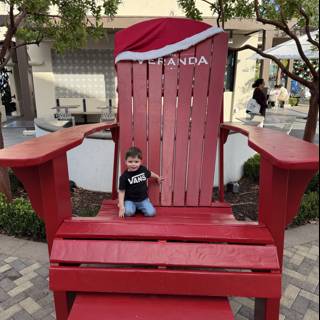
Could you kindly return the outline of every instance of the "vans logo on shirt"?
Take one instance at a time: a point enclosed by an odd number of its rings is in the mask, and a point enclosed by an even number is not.
[[[132,185],[132,184],[136,184],[147,180],[146,175],[145,177],[145,173],[141,173],[141,174],[131,177],[133,178],[128,178],[129,183]]]

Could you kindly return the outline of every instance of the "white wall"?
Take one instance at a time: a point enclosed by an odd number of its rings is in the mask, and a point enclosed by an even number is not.
[[[226,143],[224,147],[224,178],[225,184],[232,182],[239,181],[243,174],[243,166],[246,161],[256,153],[255,151],[248,146],[248,141],[247,137],[240,134],[230,134]],[[215,172],[214,185],[218,187],[219,181],[219,151],[217,154],[216,168]]]
[[[233,101],[233,97],[234,93],[230,91],[228,91],[224,93],[224,120],[225,122],[230,121],[232,117]]]
[[[94,191],[111,192],[112,190],[113,167],[114,151],[114,143],[112,140],[94,139],[84,139],[83,143],[79,146],[71,150],[67,153],[69,174],[69,179],[75,182],[77,186],[85,189]],[[36,126],[36,137],[49,133]]]
[[[142,16],[146,17],[151,16],[151,17],[156,16],[160,17],[163,16],[185,16],[184,12],[178,5],[177,0],[162,0],[158,1],[142,0],[123,0],[121,5],[119,7],[118,16]],[[199,10],[206,16],[212,16],[209,5],[205,3],[201,0],[196,0],[196,5]]]
[[[68,160],[69,178],[77,184],[77,186],[88,190],[96,191],[111,192],[112,188],[114,149],[114,143],[112,140],[92,139],[84,139],[82,145],[78,146],[67,153]],[[248,147],[247,138],[239,134],[231,134],[225,146],[225,156],[224,169],[225,184],[239,180],[242,176],[243,170],[243,163],[256,153]],[[219,183],[219,154],[217,154],[216,171],[214,181],[216,187]],[[36,136],[41,136],[48,133],[36,126]]]
[[[32,66],[34,86],[34,92],[36,105],[37,115],[38,118],[48,118],[53,117],[53,110],[50,109],[56,105],[55,98],[55,93],[54,76],[52,71],[52,67],[51,50],[52,46],[50,42],[42,42],[39,47],[34,45],[28,46],[28,53],[30,57],[30,63]]]
[[[235,83],[234,87],[233,108],[244,109],[248,101],[252,96],[253,91],[252,86],[255,79],[256,64],[256,60],[248,59],[253,55],[253,51],[249,50],[246,50],[238,52],[238,58],[237,62]],[[232,46],[237,48],[248,44],[257,47],[258,45],[258,34],[254,34],[250,37],[238,35],[233,38],[233,42]]]

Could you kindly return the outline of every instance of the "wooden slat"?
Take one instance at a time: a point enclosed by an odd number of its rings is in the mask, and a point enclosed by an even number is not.
[[[277,257],[277,251],[275,246],[224,245],[192,243],[168,243],[133,241],[118,241],[112,240],[108,241],[86,240],[71,240],[55,239],[53,245],[50,261],[53,263],[81,263],[147,265],[168,266],[203,267],[266,270],[279,270],[279,263]]]
[[[178,225],[183,225],[187,226],[191,228],[195,226],[202,226],[227,225],[231,226],[244,225],[252,225],[256,226],[258,222],[248,222],[244,223],[240,221],[235,220],[232,216],[228,215],[218,216],[215,218],[206,219],[206,217],[197,219],[195,218],[188,218],[188,217],[181,219],[181,217],[167,217],[163,216],[160,220],[159,216],[158,219],[152,223],[147,220],[152,220],[145,217],[141,214],[137,214],[133,219],[133,217],[124,219],[117,217],[115,213],[113,216],[99,217],[90,217],[80,218],[82,217],[75,218],[72,220],[83,221],[101,222],[116,223],[120,223],[124,226],[128,224],[140,224],[146,228],[150,225],[169,225],[171,224],[175,226]]]
[[[210,223],[210,221],[219,220],[231,220],[236,222],[235,218],[231,213],[229,208],[223,208],[216,210],[211,209],[213,208],[201,207],[208,210],[200,210],[196,208],[193,208],[193,211],[187,210],[192,208],[175,207],[174,209],[166,207],[156,207],[157,212],[158,214],[152,220],[148,219],[148,224],[152,224],[154,222],[158,222],[165,218],[168,223],[173,223],[175,220],[175,218],[180,218],[181,224],[185,218],[189,218],[194,219],[194,223],[199,219],[204,219],[206,223]],[[118,211],[116,206],[101,208],[100,213],[98,217],[111,217],[112,219],[114,213]],[[143,220],[146,222],[146,219]],[[243,224],[243,220],[241,223]],[[136,216],[139,217],[139,215]]]
[[[187,215],[196,219],[198,218],[198,215],[205,215],[203,214],[210,215],[211,220],[217,219],[221,219],[220,214],[222,215],[225,220],[227,215],[231,217],[234,221],[235,219],[232,213],[231,208],[225,207],[167,207],[156,207],[158,215],[151,221],[156,221],[160,219],[165,216],[169,218],[172,217],[179,217],[183,218]],[[107,217],[111,215],[118,210],[117,203],[113,205],[103,205],[100,210],[99,215],[101,217]],[[210,222],[209,220],[206,222]]]
[[[221,108],[223,96],[224,79],[226,62],[228,41],[227,40],[227,34],[223,33],[213,38],[213,53],[211,69],[209,94],[208,101],[207,122],[205,130],[204,148],[202,169],[203,171],[201,178],[200,189],[200,206],[207,205],[212,201],[212,190],[214,177],[216,158],[216,154],[220,120],[221,118]]]
[[[251,244],[273,244],[273,240],[267,228],[253,225],[223,225],[225,224],[211,226],[187,224],[181,224],[175,225],[165,224],[149,223],[143,224],[132,221],[130,223],[114,222],[109,222],[83,221],[67,221],[62,224],[57,233],[57,237],[63,238],[88,239],[132,239],[175,240],[186,241],[221,242]]]
[[[132,115],[132,62],[122,62],[117,65],[118,80],[119,102],[119,121],[121,122],[120,133],[120,147],[121,167],[123,171],[125,169],[124,162],[124,157],[126,152],[132,145],[133,138]]]
[[[232,213],[231,208],[225,207],[220,208],[204,207],[199,208],[189,207],[156,207],[157,215],[151,219],[147,219],[141,214],[137,213],[134,219],[120,219],[118,216],[118,208],[116,204],[112,205],[103,205],[98,214],[97,219],[99,218],[103,221],[125,222],[140,222],[148,224],[159,223],[167,223],[168,225],[189,223],[194,224],[207,224],[205,225],[213,224],[217,222],[229,222],[237,224],[236,220]]]
[[[194,70],[194,66],[192,65],[180,63],[179,70],[179,82],[178,103],[176,125],[175,159],[174,180],[174,187],[173,196],[174,194],[173,204],[177,206],[181,206],[185,205],[186,176],[188,152],[189,130],[191,107],[192,90]],[[180,54],[180,59],[183,61],[195,55],[195,47],[185,51]]]
[[[182,211],[194,212],[195,210],[198,212],[217,212],[219,209],[219,213],[223,213],[223,212],[232,214],[232,209],[230,204],[226,202],[222,202],[216,201],[212,202],[210,206],[204,207],[196,207],[198,208],[183,206],[179,207],[175,207],[171,206],[167,207],[165,206],[161,207],[161,210],[170,211],[170,212],[175,211],[179,212]],[[117,208],[118,202],[117,200],[108,199],[104,199],[102,202],[101,207],[102,209],[106,207],[112,206],[116,206]]]
[[[140,63],[136,62],[138,63],[133,63],[133,125],[134,145],[141,149],[144,157],[145,165],[148,166],[147,161],[147,63]]]
[[[233,320],[234,318],[227,298],[219,298],[191,297],[135,295],[99,294],[80,294],[76,296],[70,315],[67,320],[99,320],[103,319],[114,320],[131,320],[135,319],[144,320],[176,320],[181,319],[186,320],[203,319],[226,320]]]
[[[161,145],[160,141],[161,137],[161,119],[162,97],[162,75],[163,65],[156,63],[158,64],[149,64],[149,71],[148,112],[149,119],[148,120],[149,133],[148,148],[148,161],[149,169],[154,172],[160,175],[161,171],[160,166],[160,161],[161,153],[160,155]],[[149,180],[149,197],[152,203],[156,206],[160,204],[160,192],[159,185],[154,181]]]
[[[195,67],[194,92],[193,95],[192,117],[189,158],[188,169],[186,205],[193,206],[199,206],[200,182],[202,163],[202,154],[204,130],[206,114],[208,88],[211,59],[212,38],[211,38],[199,44],[196,48],[196,55],[199,62],[202,57],[204,57],[208,64],[200,64]]]
[[[125,269],[108,269],[92,268],[60,267],[50,266],[50,289],[54,291],[97,292],[131,293],[152,294],[162,294],[206,296],[233,296],[267,298],[281,298],[281,274],[277,273],[217,272],[212,272],[198,271],[198,272],[167,270]]]
[[[165,64],[164,71],[164,95],[163,118],[163,131],[162,154],[162,176],[164,177],[165,181],[162,186],[161,195],[161,205],[167,206],[172,204],[173,180],[174,147],[175,121],[176,113],[177,91],[178,67],[178,63],[179,55],[175,54],[165,59],[164,64]],[[170,59],[175,60],[175,65],[170,64]]]

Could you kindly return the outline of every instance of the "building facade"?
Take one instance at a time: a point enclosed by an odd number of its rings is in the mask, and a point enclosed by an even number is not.
[[[27,66],[20,63],[20,68],[28,69],[21,75],[21,71],[14,71],[11,80],[13,91],[17,98],[17,107],[19,116],[30,118],[30,114],[34,114],[40,118],[53,118],[57,104],[64,105],[79,105],[78,110],[95,111],[110,104],[115,108],[117,104],[116,85],[113,56],[114,40],[114,33],[143,20],[166,16],[184,17],[184,13],[175,1],[169,0],[156,1],[144,0],[127,0],[120,5],[117,17],[112,20],[104,17],[105,37],[98,41],[89,41],[86,47],[75,51],[71,51],[59,56],[53,49],[52,42],[44,40],[39,47],[34,45],[28,46],[25,52],[28,61]],[[252,94],[251,86],[257,75],[257,61],[250,59],[254,52],[247,50],[236,53],[230,51],[226,71],[224,111],[225,121],[231,121],[235,110],[243,109]],[[262,38],[271,31],[254,21],[246,20],[233,20],[224,25],[229,34],[229,44],[230,48],[249,44],[256,47],[262,44],[265,48],[272,46],[272,41]],[[216,20],[212,18],[208,5],[202,1],[198,1],[199,8],[204,17],[204,21],[216,27]],[[12,69],[19,70],[19,66],[14,60],[11,64]],[[266,61],[264,70],[264,74],[268,73],[268,61]],[[31,93],[29,98],[24,98],[28,87]],[[21,102],[28,100],[28,106],[21,106]],[[5,16],[5,8],[1,7],[3,12]]]

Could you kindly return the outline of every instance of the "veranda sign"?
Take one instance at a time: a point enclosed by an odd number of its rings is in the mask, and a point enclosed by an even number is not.
[[[161,58],[148,60],[148,64],[155,65],[165,65],[169,66],[186,65],[208,65],[209,63],[205,56],[197,57],[192,56],[190,57],[180,57],[179,59],[175,58]],[[141,65],[144,61],[140,61]]]

